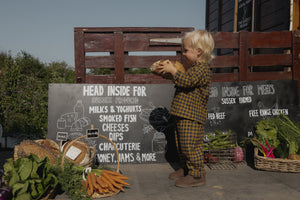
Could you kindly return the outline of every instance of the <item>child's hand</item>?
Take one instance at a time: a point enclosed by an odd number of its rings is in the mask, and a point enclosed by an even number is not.
[[[159,74],[165,75],[169,73],[173,75],[171,76],[175,76],[175,75],[177,71],[177,69],[172,62],[168,60],[169,61],[166,61],[160,64],[159,65],[157,68]]]

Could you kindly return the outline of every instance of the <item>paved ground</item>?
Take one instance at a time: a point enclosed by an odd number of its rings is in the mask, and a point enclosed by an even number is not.
[[[240,164],[233,168],[229,165],[225,165],[219,169],[206,167],[207,175],[207,183],[204,187],[186,188],[179,188],[174,185],[174,181],[168,179],[168,174],[174,170],[168,163],[164,163],[160,164],[124,164],[119,167],[122,173],[131,178],[128,182],[132,185],[131,186],[115,196],[111,197],[101,198],[99,199],[114,200],[180,200],[264,200],[296,200],[300,199],[300,173],[290,173],[270,172],[257,170],[250,167],[244,163]],[[0,168],[2,167],[4,158],[13,156],[12,152],[6,152],[0,151],[1,164]],[[56,195],[55,199],[60,200],[70,200],[65,194]]]
[[[207,186],[190,188],[179,188],[174,185],[174,181],[168,179],[168,174],[173,171],[172,167],[167,163],[162,164],[125,165],[121,165],[120,170],[132,179],[128,181],[131,185],[131,186],[115,196],[111,197],[106,197],[107,200],[164,200],[205,200],[296,200],[300,199],[300,173],[289,173],[269,172],[256,170],[244,164],[239,165],[234,169],[221,169],[221,170],[206,168],[207,172]],[[63,200],[69,199],[65,195],[61,195],[56,197],[56,199]]]

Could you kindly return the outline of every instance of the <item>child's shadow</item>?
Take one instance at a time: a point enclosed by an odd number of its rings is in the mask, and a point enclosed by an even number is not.
[[[170,114],[167,108],[159,107],[152,110],[149,117],[149,121],[150,123],[156,131],[164,133],[167,143],[165,147],[165,158],[168,163],[176,170],[179,169],[179,160],[177,152],[174,129],[175,124],[174,117],[174,116]]]

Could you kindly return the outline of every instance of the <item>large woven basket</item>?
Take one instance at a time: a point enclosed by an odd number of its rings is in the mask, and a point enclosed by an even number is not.
[[[258,150],[256,147],[254,150],[254,160],[255,168],[268,171],[287,172],[300,172],[300,160],[295,160],[276,158],[269,158],[258,155]]]
[[[115,144],[108,138],[102,135],[99,135],[97,136],[105,139],[113,145],[116,152],[117,160],[117,165],[116,172],[119,172],[119,168],[120,164],[119,159],[119,153]],[[113,196],[119,193],[121,191],[119,190],[114,191],[116,192],[111,192],[103,194],[95,193],[92,196],[92,198],[99,198]],[[63,170],[64,159],[65,160],[66,153],[68,150],[72,145],[72,143],[73,143],[83,138],[87,137],[87,135],[83,135],[83,136],[77,138],[71,141],[69,146],[67,147],[62,156],[62,159],[61,166]]]

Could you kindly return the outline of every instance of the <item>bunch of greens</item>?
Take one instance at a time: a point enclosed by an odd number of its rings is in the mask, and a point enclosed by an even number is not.
[[[278,137],[281,142],[280,148],[281,156],[281,157],[286,158],[291,156],[292,155],[296,155],[300,153],[300,128],[294,123],[286,116],[282,114],[279,115],[279,116],[273,119],[274,123],[277,125],[278,129]]]
[[[230,148],[235,146],[235,144],[231,141],[229,140],[232,133],[230,129],[228,132],[223,133],[217,130],[215,130],[215,134],[206,134],[206,136],[209,141],[205,143],[204,144],[204,150],[222,149]]]
[[[48,194],[51,189],[55,188],[58,182],[56,176],[50,172],[51,165],[50,161],[48,157],[46,157],[40,160],[37,155],[31,154],[28,157],[20,158],[14,161],[12,158],[8,159],[4,165],[4,175],[7,182],[8,186],[12,187],[13,200],[24,200],[39,199],[45,195]]]
[[[58,157],[58,161],[57,165],[53,165],[51,171],[57,176],[60,188],[73,200],[87,200],[92,199],[89,195],[88,197],[85,187],[82,187],[83,173],[84,167],[81,167],[74,164],[71,161],[65,160],[63,164],[63,169],[61,166],[61,156],[59,159]]]
[[[262,153],[264,153],[263,149],[269,149],[268,145],[273,148],[277,148],[279,146],[280,142],[277,136],[278,128],[275,122],[272,118],[267,118],[269,119],[264,119],[258,122],[256,126],[256,133],[251,141],[253,145],[259,149]]]

